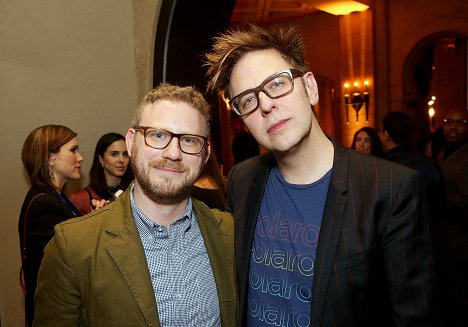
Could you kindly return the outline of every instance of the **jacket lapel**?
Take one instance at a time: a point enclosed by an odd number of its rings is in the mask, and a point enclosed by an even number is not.
[[[123,277],[123,279],[132,293],[136,302],[137,302],[148,326],[159,326],[160,324],[157,312],[157,308],[152,285],[142,244],[131,213],[129,188],[122,197],[122,201],[117,201],[112,208],[111,216],[115,217],[106,228],[106,237],[105,247],[110,256]]]
[[[332,139],[335,149],[331,180],[328,191],[321,226],[315,266],[315,270],[313,286],[312,312],[311,316],[312,326],[321,326],[321,322],[323,318],[329,284],[333,269],[335,254],[336,253],[342,226],[343,213],[346,202],[346,196],[348,180],[348,153]]]
[[[251,187],[246,190],[248,192],[247,202],[245,206],[247,208],[246,215],[247,219],[240,219],[235,221],[235,229],[239,239],[241,233],[245,239],[243,242],[238,242],[243,247],[235,254],[239,256],[245,256],[245,258],[239,258],[243,262],[247,262],[246,266],[244,265],[242,270],[237,272],[242,280],[241,285],[247,285],[248,281],[248,274],[251,249],[258,215],[266,184],[271,167],[275,166],[276,162],[272,154],[270,152],[260,157],[260,160],[252,172],[252,178]],[[244,304],[245,300],[240,303]]]
[[[227,271],[230,267],[226,265],[230,262],[226,256],[230,253],[226,253],[223,245],[227,243],[226,239],[229,235],[222,235],[218,227],[221,222],[221,217],[216,217],[212,214],[210,209],[203,207],[197,200],[193,199],[192,201],[200,230],[202,234],[205,246],[206,247],[218,288],[219,301],[232,301],[232,294],[227,293],[227,288],[222,286],[230,285],[228,284],[233,282],[229,280],[229,275]]]
[[[200,228],[216,282],[217,286],[219,302],[235,302],[234,264],[233,243],[233,237],[232,232],[229,234],[223,233],[220,226],[223,222],[221,217],[216,217],[208,207],[201,205],[199,201],[192,199],[195,213]],[[229,316],[229,313],[222,313],[221,316]],[[217,212],[220,215],[227,215],[228,213]],[[224,307],[220,306],[221,310]]]

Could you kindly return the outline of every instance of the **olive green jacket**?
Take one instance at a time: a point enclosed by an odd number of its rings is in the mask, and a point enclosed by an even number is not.
[[[34,326],[114,326],[160,326],[156,302],[143,247],[131,211],[129,189],[119,199],[100,210],[56,225],[54,238],[47,245],[41,266],[35,298],[35,317]],[[230,214],[210,209],[198,200],[193,200],[193,206],[209,257],[217,286],[222,326],[235,326],[237,303],[233,238],[233,219]]]

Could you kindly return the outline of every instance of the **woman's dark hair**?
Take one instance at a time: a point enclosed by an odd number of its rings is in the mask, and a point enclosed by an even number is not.
[[[216,186],[219,196],[224,207],[226,207],[227,201],[227,190],[223,175],[220,171],[216,155],[213,150],[204,167],[200,176],[200,178],[206,177],[212,179]]]
[[[60,125],[44,125],[37,128],[30,132],[23,145],[21,157],[24,166],[28,174],[30,181],[33,186],[49,186],[53,187],[48,163],[50,154],[59,152],[61,147],[72,140],[77,134],[68,127]]]
[[[377,131],[376,129],[369,127],[364,127],[360,129],[354,134],[352,143],[351,148],[355,150],[356,150],[356,145],[357,135],[362,131],[366,132],[369,136],[371,143],[372,149],[370,154],[374,156],[381,157],[385,156],[384,155],[383,146]]]
[[[97,142],[89,175],[90,181],[89,187],[93,189],[97,194],[104,198],[108,198],[108,186],[106,182],[104,170],[100,162],[99,157],[103,157],[104,153],[111,144],[117,141],[121,140],[125,141],[125,137],[120,134],[116,133],[107,133],[102,136]],[[132,169],[131,168],[131,164],[130,162],[125,173],[121,178],[121,184],[123,191],[127,188],[133,179],[134,178]]]

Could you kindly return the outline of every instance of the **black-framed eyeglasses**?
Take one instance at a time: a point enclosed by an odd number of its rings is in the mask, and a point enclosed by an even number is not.
[[[201,153],[207,142],[209,137],[199,135],[191,134],[183,134],[173,133],[169,131],[162,129],[154,127],[142,126],[138,126],[133,129],[140,132],[144,135],[145,144],[150,147],[156,149],[162,149],[166,148],[175,136],[178,140],[179,148],[183,153],[195,155]]]
[[[460,119],[456,120],[450,119],[443,119],[443,125],[446,126],[450,126],[454,125],[459,127],[463,127],[468,126],[468,120],[466,119]]]
[[[238,116],[246,116],[254,112],[259,106],[259,93],[262,92],[272,99],[276,99],[290,94],[294,88],[294,79],[303,76],[305,73],[295,69],[286,69],[288,70],[281,71],[269,77],[258,86],[255,88],[247,90],[237,95],[230,100],[229,103],[231,107]]]

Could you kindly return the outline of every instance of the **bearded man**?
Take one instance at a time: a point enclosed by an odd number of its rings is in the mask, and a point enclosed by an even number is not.
[[[233,246],[233,220],[231,215],[208,207],[190,196],[192,185],[199,176],[210,154],[210,108],[201,94],[193,88],[162,84],[145,96],[135,114],[132,124],[126,135],[126,142],[135,174],[135,181],[119,199],[97,211],[56,226],[54,237],[45,250],[45,256],[40,271],[36,296],[35,326],[234,326],[237,307]]]

